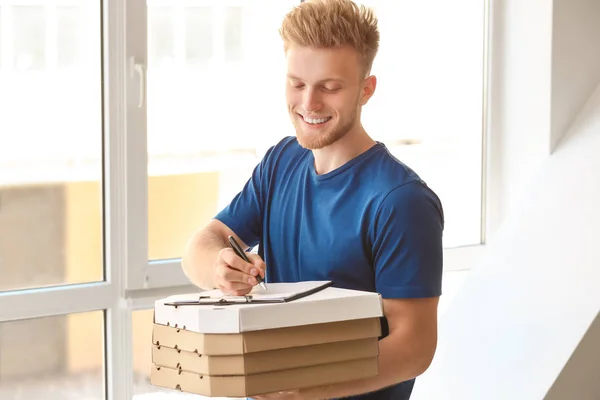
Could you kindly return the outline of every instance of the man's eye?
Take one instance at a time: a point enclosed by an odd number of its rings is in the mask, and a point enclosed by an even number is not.
[[[331,87],[327,87],[327,85],[324,89],[328,92],[336,92],[340,90],[341,88],[339,86]]]

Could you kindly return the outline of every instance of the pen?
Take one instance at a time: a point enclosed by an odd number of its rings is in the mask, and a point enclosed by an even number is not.
[[[240,257],[245,261],[249,263],[251,263],[247,256],[233,236],[229,235],[231,236],[228,236],[229,241],[233,249],[239,257]],[[266,284],[263,281],[260,275],[260,274],[255,277],[256,279],[263,289],[267,290]]]

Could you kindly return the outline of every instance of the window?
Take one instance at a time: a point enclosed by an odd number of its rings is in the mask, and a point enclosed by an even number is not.
[[[14,50],[13,67],[18,70],[39,70],[44,68],[46,63],[46,43],[45,39],[46,27],[46,11],[44,7],[38,6],[14,6],[11,8],[14,27],[14,41],[13,46]]]
[[[484,2],[431,0],[419,2],[408,0],[397,1],[365,0],[365,4],[374,7],[380,22],[381,39],[380,50],[371,72],[379,78],[376,93],[364,109],[363,123],[374,138],[385,143],[392,153],[416,171],[441,198],[445,214],[444,246],[449,247],[481,244],[482,183],[483,161],[482,156],[484,76]]]
[[[79,399],[102,400],[104,396],[104,372],[103,349],[104,315],[102,311],[6,322],[0,323],[0,393],[1,399]]]
[[[82,34],[86,32],[84,23],[86,18],[84,7],[64,6],[56,8],[56,15],[57,21],[56,28],[57,30],[56,35],[57,65],[61,67],[76,67],[80,61],[81,56],[83,52],[83,44],[81,40]]]
[[[215,50],[214,19],[213,15],[214,7],[187,7],[182,10],[184,16],[185,26],[185,34],[184,38],[185,46],[185,67],[198,67],[205,66],[210,63],[215,55]]]
[[[218,5],[180,8],[184,16],[186,34],[180,42],[185,43],[188,57],[174,63],[168,69],[158,64],[148,64],[148,255],[150,260],[172,259],[180,257],[187,239],[196,228],[205,223],[231,199],[245,181],[265,150],[281,137],[293,133],[281,96],[285,61],[277,30],[284,15],[295,3],[291,1],[270,2],[268,8],[261,2],[243,2],[244,6]],[[265,111],[273,109],[268,131],[249,131],[247,127],[257,125],[246,123]],[[150,24],[148,36],[151,40],[162,33],[163,25]],[[157,15],[162,12],[162,7],[148,2],[148,15]],[[178,46],[170,42],[173,47],[162,52],[177,56]]]
[[[14,42],[13,52],[14,68],[0,73],[0,109],[4,111],[0,122],[0,240],[0,291],[34,287],[97,281],[104,280],[102,250],[102,108],[100,27],[99,8],[87,6],[59,10],[59,53],[47,36],[47,21],[53,20],[53,13],[43,6],[13,6],[9,8]],[[61,74],[47,62],[58,55],[59,61],[71,63],[70,74]],[[85,57],[79,58],[81,48],[76,44],[79,39],[89,50]],[[21,73],[35,70],[35,75]],[[79,61],[89,59],[90,63]]]
[[[88,1],[80,9],[86,11],[69,20],[78,19],[81,25],[71,25],[67,32],[57,33],[66,24],[57,7],[46,6],[43,1],[14,2],[0,0],[0,57],[3,61],[0,76],[0,222],[0,370],[0,398],[84,398],[105,399],[104,310],[111,304],[104,299],[109,290],[100,290],[104,284],[102,198],[102,86],[101,59],[102,47],[99,3]],[[91,64],[80,62],[78,46],[69,45],[79,39],[89,51],[85,57]],[[68,75],[56,71],[57,60],[68,61],[72,68]],[[58,50],[57,40],[72,50],[66,53]]]
[[[148,33],[148,47],[149,65],[151,65],[156,69],[166,66],[172,65],[175,61],[175,29],[176,25],[175,16],[175,11],[173,7],[165,6],[156,6],[148,9],[148,26],[150,27]]]
[[[173,69],[168,77],[159,75],[159,65],[149,64],[148,103],[149,208],[148,213],[149,232],[148,255],[150,260],[175,260],[170,265],[179,268],[178,261],[187,240],[194,230],[205,223],[238,192],[265,150],[282,137],[295,134],[284,109],[282,81],[278,77],[284,73],[285,62],[277,29],[285,12],[289,10],[293,2],[266,9],[251,2],[238,7],[230,4],[208,6],[203,2],[200,8],[182,8],[187,35],[183,42],[196,48],[194,59],[184,61],[185,68]],[[364,2],[376,8],[382,36],[380,51],[373,69],[379,84],[376,94],[364,110],[364,124],[375,139],[384,143],[398,158],[417,171],[442,199],[446,223],[444,243],[446,248],[481,244],[483,111],[484,5],[465,1],[449,3],[439,0],[416,4],[412,1],[386,2],[374,0]],[[269,109],[269,130],[248,130],[257,124],[247,122]],[[158,9],[149,2],[149,14],[156,13]],[[157,35],[150,26],[149,37]],[[174,43],[170,53],[178,53]],[[431,13],[431,7],[444,12]],[[428,117],[436,109],[436,118]]]
[[[224,33],[223,37],[224,43],[223,47],[224,49],[224,58],[226,62],[235,62],[243,60],[243,50],[244,44],[243,40],[244,24],[244,7],[227,7],[225,10]]]

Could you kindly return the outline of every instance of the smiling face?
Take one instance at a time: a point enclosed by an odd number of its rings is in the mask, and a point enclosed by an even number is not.
[[[335,48],[321,48],[290,46],[287,50],[287,72],[286,95],[288,110],[296,131],[299,144],[308,149],[315,150],[331,145],[355,129],[360,128],[360,110],[373,93],[375,85],[375,77],[364,78],[364,64],[355,50],[349,47]]]

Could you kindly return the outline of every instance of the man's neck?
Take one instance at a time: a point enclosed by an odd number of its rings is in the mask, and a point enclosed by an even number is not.
[[[327,147],[313,151],[315,162],[315,171],[320,175],[328,173],[340,167],[369,149],[376,143],[366,132],[361,125],[349,132],[343,137]]]

